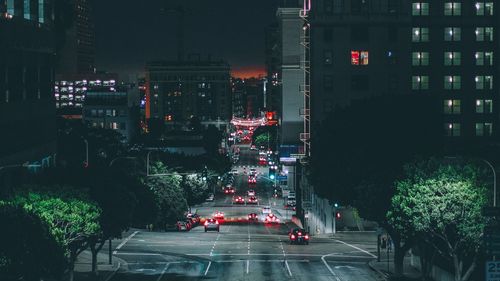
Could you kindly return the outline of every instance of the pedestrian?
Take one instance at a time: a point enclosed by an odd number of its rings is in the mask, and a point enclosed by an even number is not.
[[[384,235],[382,238],[381,244],[381,248],[383,249],[386,249],[387,245],[387,239]]]
[[[393,243],[391,238],[392,237],[388,236],[387,241],[387,248],[388,252],[391,252],[392,250],[392,243]]]

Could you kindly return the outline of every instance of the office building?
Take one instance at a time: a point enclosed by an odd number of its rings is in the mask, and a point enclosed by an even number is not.
[[[443,110],[443,119],[435,121],[442,123],[443,135],[452,140],[470,140],[487,139],[494,135],[498,120],[498,84],[499,64],[496,55],[500,52],[498,10],[499,4],[494,1],[405,1],[324,0],[314,2],[311,13],[311,29],[312,103],[311,114],[314,122],[320,123],[334,107],[349,105],[351,101],[379,95],[417,95],[425,93],[440,96]]]
[[[36,170],[53,164],[56,148],[55,109],[52,92],[54,77],[54,60],[55,40],[53,26],[53,10],[52,1],[44,0],[37,1],[0,1],[0,129],[2,136],[0,142],[0,180],[7,172],[7,166],[23,165]]]
[[[159,61],[149,62],[146,67],[146,106],[145,110],[146,120],[162,120],[168,129],[183,129],[192,117],[197,117],[205,127],[210,124],[215,125],[221,129],[225,130],[232,116],[230,73],[230,67],[225,61],[216,61],[209,59],[203,60],[199,57],[191,56],[188,60],[180,61]]]
[[[139,111],[134,109],[138,107],[129,106],[129,98],[126,89],[119,88],[115,90],[111,90],[108,88],[94,89],[94,90],[87,92],[83,113],[83,120],[90,128],[102,128],[115,130],[123,136],[125,142],[129,142],[135,135],[138,131],[139,123]]]
[[[250,78],[248,79],[234,78],[232,82],[233,100],[233,115],[237,117],[246,118],[256,118],[261,116],[264,110],[264,84],[266,83],[264,78]]]
[[[69,28],[65,31],[65,37],[64,46],[58,52],[58,61],[56,70],[56,74],[70,75],[77,74],[86,74],[95,72],[95,36],[93,16],[93,5],[94,1],[90,0],[69,0],[69,4],[72,8],[73,18],[72,23]]]

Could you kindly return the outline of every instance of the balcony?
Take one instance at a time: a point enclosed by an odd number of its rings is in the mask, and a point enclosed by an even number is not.
[[[301,115],[299,116],[308,117],[310,116],[310,109],[306,108],[300,108],[299,114]]]
[[[304,142],[309,141],[310,139],[310,133],[300,133],[300,140]]]

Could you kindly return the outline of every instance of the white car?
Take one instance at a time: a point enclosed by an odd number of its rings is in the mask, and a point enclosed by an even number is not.
[[[248,196],[255,196],[256,194],[254,190],[248,190],[247,193]]]

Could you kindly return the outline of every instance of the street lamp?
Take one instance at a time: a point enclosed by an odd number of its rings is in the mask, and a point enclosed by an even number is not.
[[[497,194],[496,191],[496,172],[494,166],[488,161],[484,159],[479,159],[481,160],[485,163],[492,169],[494,178],[494,182],[493,199],[493,207],[496,207]]]

